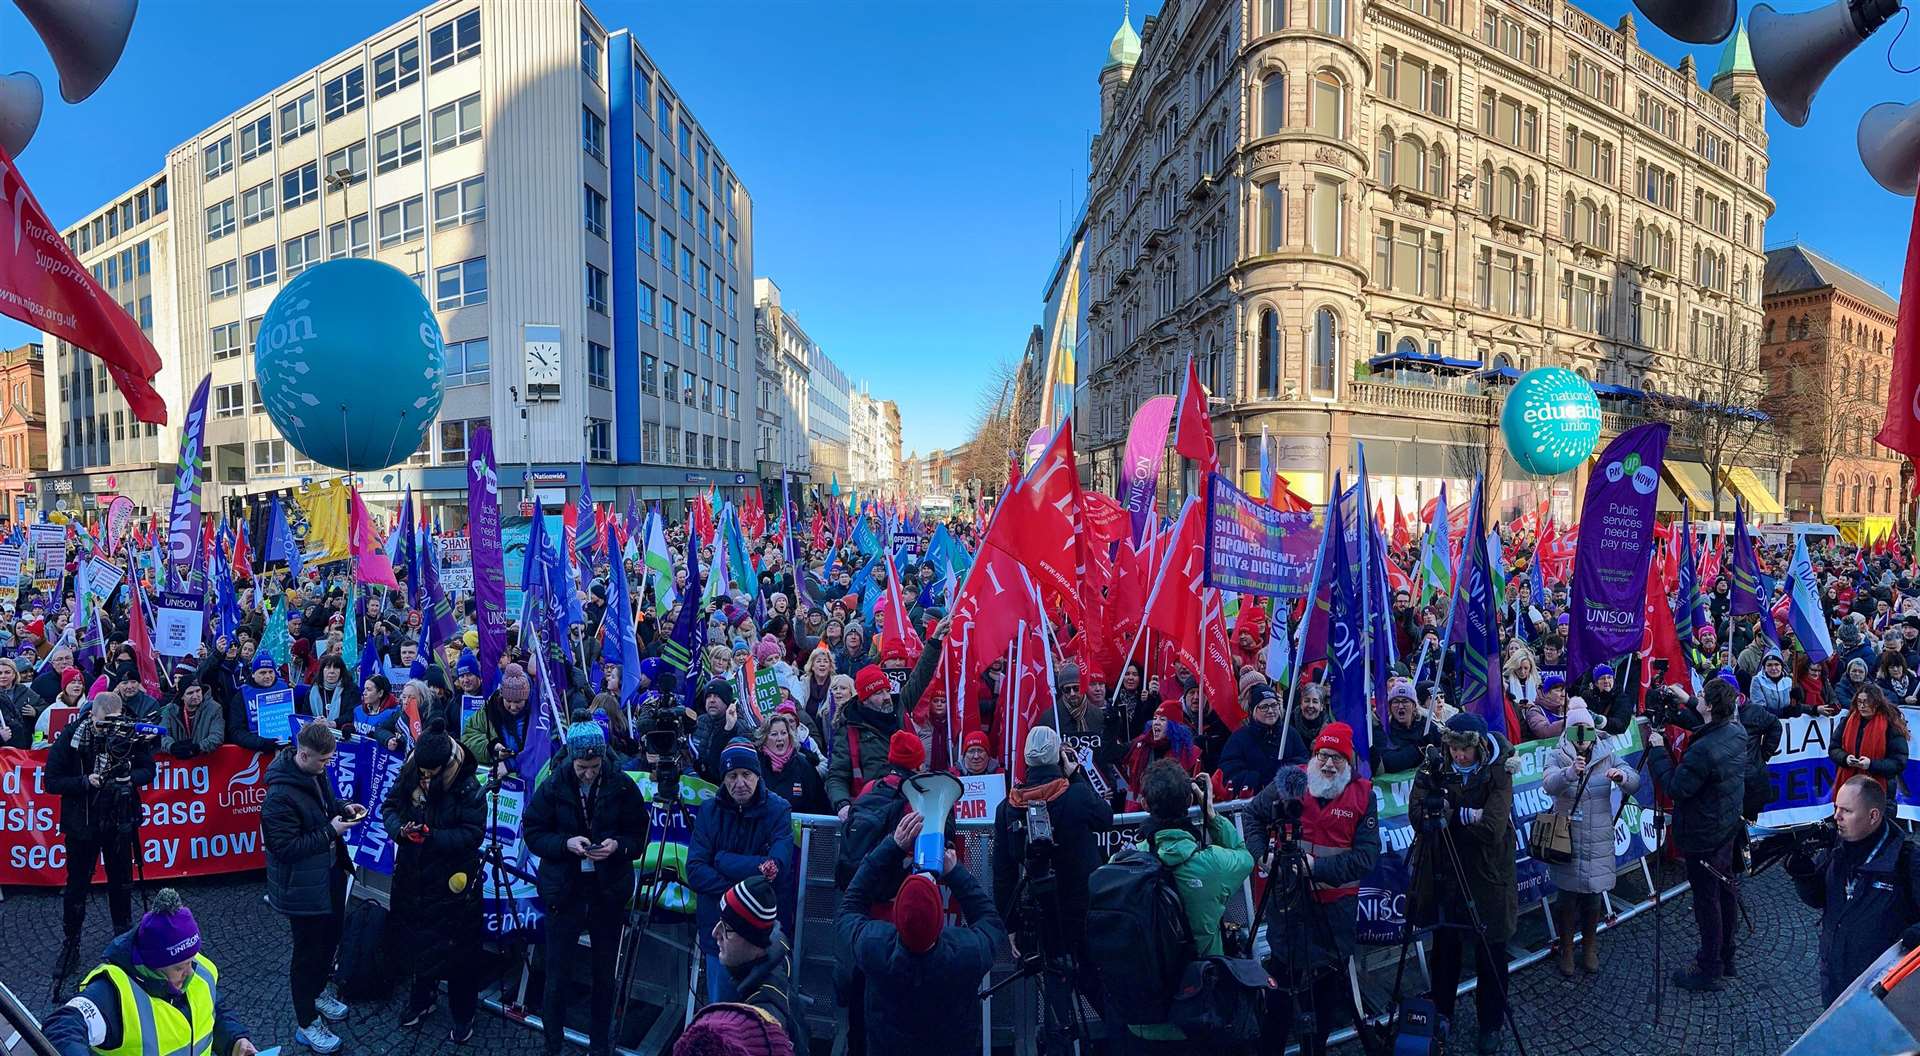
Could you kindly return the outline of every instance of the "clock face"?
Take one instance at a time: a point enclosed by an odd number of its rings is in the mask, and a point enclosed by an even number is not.
[[[526,344],[526,372],[529,382],[548,383],[558,383],[561,373],[561,358],[560,345],[556,342],[534,341]]]

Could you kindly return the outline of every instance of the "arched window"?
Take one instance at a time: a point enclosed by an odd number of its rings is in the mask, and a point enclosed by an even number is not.
[[[1375,177],[1381,187],[1393,186],[1397,181],[1395,177],[1396,169],[1395,165],[1399,144],[1392,130],[1383,125],[1377,132],[1376,161]]]
[[[1286,77],[1284,72],[1276,72],[1268,75],[1261,83],[1261,135],[1273,135],[1281,131],[1286,126]]]
[[[1596,246],[1601,244],[1599,235],[1595,205],[1591,199],[1582,198],[1578,201],[1574,237],[1587,244]]]
[[[1769,344],[1773,343],[1775,322],[1773,319],[1767,319],[1764,324],[1763,331],[1763,343]]]
[[[1335,364],[1338,356],[1340,339],[1337,317],[1331,308],[1323,307],[1316,311],[1314,320],[1310,385],[1316,393],[1332,394],[1335,377]]]
[[[1833,495],[1830,501],[1831,507],[1830,512],[1835,513],[1843,512],[1846,489],[1846,483],[1844,475],[1840,475],[1833,481]]]
[[[1878,481],[1873,478],[1868,478],[1867,485],[1867,503],[1865,512],[1870,513],[1874,512],[1878,504]]]
[[[1284,245],[1286,225],[1286,195],[1285,190],[1276,180],[1259,185],[1259,253],[1275,253]]]
[[[1345,27],[1346,5],[1345,0],[1310,0],[1311,26],[1314,30],[1336,36],[1345,36]]]
[[[1426,187],[1427,192],[1436,196],[1444,196],[1448,195],[1449,176],[1446,151],[1441,144],[1435,142],[1430,152],[1428,172]]]
[[[1397,144],[1393,182],[1397,185],[1423,190],[1426,164],[1426,151],[1423,143],[1418,138],[1406,137]]]
[[[1536,203],[1536,183],[1533,175],[1527,175],[1521,183],[1521,194],[1519,204],[1518,219],[1529,226],[1537,224]]]
[[[1264,398],[1277,397],[1280,391],[1279,380],[1281,358],[1281,343],[1277,312],[1271,308],[1261,310],[1259,318],[1255,387],[1257,395]]]
[[[1612,247],[1611,214],[1608,206],[1602,205],[1599,210],[1596,246],[1611,251]]]
[[[1575,221],[1576,205],[1573,195],[1569,193],[1563,196],[1562,215],[1562,238],[1568,242],[1574,240],[1576,233]]]
[[[1894,497],[1893,482],[1891,477],[1886,477],[1883,483],[1883,513],[1892,513],[1894,506]]]
[[[1862,482],[1860,476],[1856,473],[1853,479],[1851,502],[1851,511],[1855,513],[1862,512],[1861,498],[1862,494]]]
[[[1345,134],[1345,86],[1337,74],[1328,69],[1322,69],[1313,76],[1310,119],[1313,132],[1333,138],[1343,138]],[[1315,0],[1316,6],[1329,0]],[[1336,4],[1341,0],[1330,0]]]
[[[1646,227],[1643,222],[1636,220],[1633,231],[1632,254],[1635,261],[1644,264],[1648,263],[1647,250]]]
[[[1405,358],[1416,358],[1419,354],[1418,346],[1414,339],[1410,337],[1403,336],[1396,344],[1394,350],[1396,355]]]
[[[1259,33],[1272,33],[1286,28],[1287,0],[1260,0],[1260,22]]]
[[[1521,220],[1520,193],[1519,183],[1514,172],[1510,169],[1502,168],[1495,177],[1495,198],[1496,208],[1500,215],[1517,220]]]
[[[1491,163],[1483,162],[1480,166],[1478,180],[1479,208],[1483,215],[1490,216],[1494,215],[1496,207],[1495,179]]]

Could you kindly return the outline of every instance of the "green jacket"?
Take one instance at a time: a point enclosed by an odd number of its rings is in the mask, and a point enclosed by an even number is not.
[[[1226,905],[1252,872],[1255,863],[1238,830],[1225,818],[1217,815],[1208,822],[1210,846],[1200,847],[1194,835],[1181,828],[1161,830],[1154,834],[1153,845],[1160,860],[1173,869],[1200,959],[1224,954],[1220,928]],[[1186,1040],[1183,1031],[1169,1024],[1129,1026],[1135,1036],[1149,1040]]]

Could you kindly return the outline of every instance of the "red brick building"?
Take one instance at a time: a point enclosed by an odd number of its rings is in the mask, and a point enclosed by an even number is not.
[[[0,519],[19,516],[21,500],[33,495],[33,476],[47,469],[47,453],[42,346],[36,342],[0,351],[0,432],[0,505]]]

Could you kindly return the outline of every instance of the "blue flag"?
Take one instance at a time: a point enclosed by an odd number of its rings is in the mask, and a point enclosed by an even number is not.
[[[1483,717],[1492,732],[1508,734],[1502,688],[1498,674],[1498,640],[1492,555],[1483,533],[1483,507],[1482,482],[1476,477],[1463,551],[1462,570],[1456,575],[1445,644],[1460,644],[1458,667],[1461,708]]]
[[[1789,623],[1809,661],[1817,663],[1829,659],[1833,654],[1833,646],[1819,596],[1804,535],[1796,535],[1795,549],[1787,572],[1789,598]]]
[[[405,489],[398,519],[399,547],[406,577],[406,597],[409,608],[417,609],[422,606],[424,598],[422,587],[418,547],[415,529],[415,519],[410,484]]]
[[[638,692],[640,682],[640,659],[637,645],[629,587],[623,561],[613,560],[610,572],[605,613],[602,622],[605,638],[601,656],[609,662],[617,661],[621,669],[621,704],[627,706]],[[606,541],[610,551],[616,550],[613,528],[608,524]]]
[[[1332,595],[1328,640],[1333,685],[1335,718],[1352,729],[1356,770],[1363,776],[1370,775],[1368,743],[1370,727],[1366,679],[1367,641],[1363,631],[1364,621],[1363,578],[1350,560],[1345,545],[1334,545],[1332,551],[1331,575]],[[1327,531],[1337,540],[1346,529],[1340,502],[1329,503]],[[1335,474],[1335,495],[1341,494],[1339,474]]]
[[[703,585],[699,562],[699,546],[689,544],[688,551],[686,589],[681,593],[682,602],[681,609],[669,639],[662,647],[662,659],[679,673],[682,684],[680,688],[684,706],[694,710],[697,698],[701,656],[706,644],[706,622],[699,618],[700,597]]]

